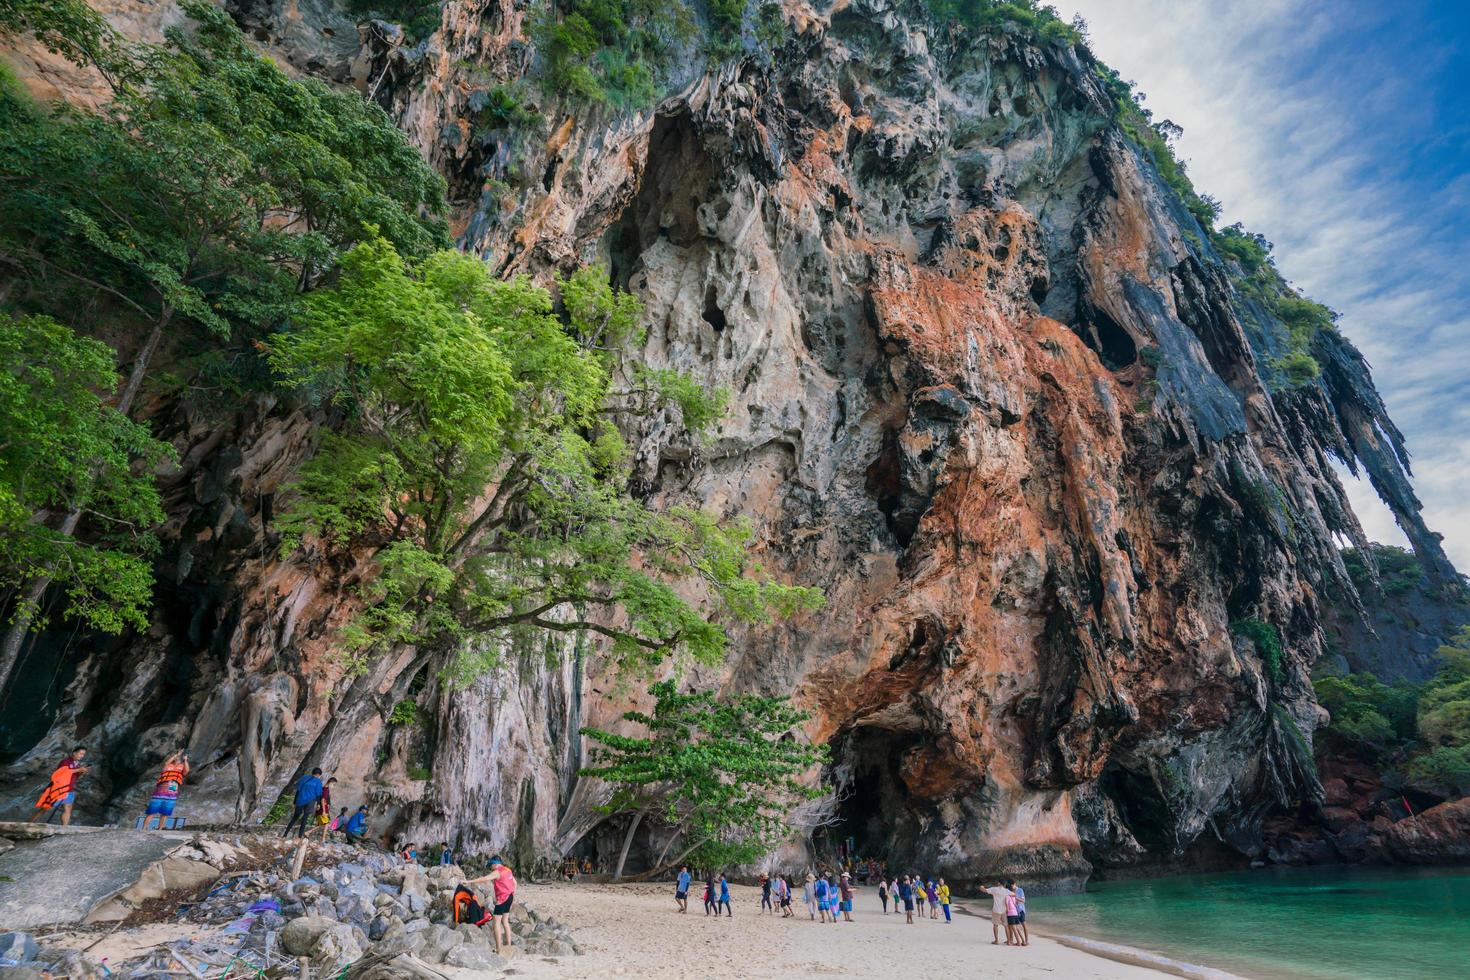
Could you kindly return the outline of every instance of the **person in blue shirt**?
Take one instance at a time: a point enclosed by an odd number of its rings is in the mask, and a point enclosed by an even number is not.
[[[441,848],[439,858],[439,864],[443,866],[453,865],[453,854],[449,845],[446,841]]]
[[[342,829],[345,838],[351,843],[361,843],[365,837],[367,826],[367,805],[362,805],[357,810],[346,822]]]
[[[675,899],[681,913],[687,913],[687,893],[692,879],[687,866],[682,866],[677,878]]]
[[[308,821],[315,813],[319,801],[323,798],[324,792],[321,768],[314,768],[311,774],[302,778],[298,784],[294,798],[292,815],[281,836],[289,837],[292,827],[299,822],[298,836],[303,837],[308,827]]]
[[[715,915],[719,915],[719,908],[723,907],[726,916],[732,916],[730,900],[729,885],[726,876],[722,873],[720,877],[719,886],[720,886],[719,901]]]
[[[829,887],[825,874],[817,877],[814,886],[814,895],[816,900],[819,917],[819,921],[824,923],[828,921],[829,903]]]
[[[903,904],[907,924],[913,924],[914,900],[914,889],[909,876],[904,875],[899,884],[899,897]]]

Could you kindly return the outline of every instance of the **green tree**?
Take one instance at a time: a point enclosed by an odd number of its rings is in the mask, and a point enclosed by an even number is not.
[[[610,657],[621,668],[643,673],[673,653],[718,663],[728,642],[717,618],[756,622],[820,604],[819,591],[779,584],[746,557],[749,528],[686,509],[657,513],[628,495],[624,445],[606,410],[617,400],[618,348],[638,335],[639,305],[596,272],[584,271],[561,283],[565,321],[554,312],[550,295],[524,278],[497,282],[479,259],[448,250],[407,265],[387,240],[359,244],[344,259],[340,283],[309,295],[297,323],[271,340],[270,362],[285,381],[336,405],[350,420],[300,471],[293,502],[280,520],[285,554],[319,548],[370,555],[373,569],[361,593],[362,610],[342,632],[342,650],[357,678],[308,761],[329,756],[340,728],[394,702],[418,670],[432,660],[465,681],[496,665],[501,642],[520,631],[593,632],[610,640]],[[684,579],[703,596],[695,603],[674,589]],[[394,688],[379,706],[376,693]]]
[[[65,614],[106,633],[145,627],[152,582],[149,558],[156,544],[148,530],[162,519],[160,500],[147,470],[172,457],[170,449],[102,400],[118,386],[111,350],[102,343],[76,336],[69,328],[47,317],[29,316],[16,319],[0,316],[0,588],[24,595],[36,577],[52,578],[63,590]],[[72,511],[86,514],[96,531],[85,543],[50,526],[44,515]],[[0,680],[10,675],[19,652],[18,646],[0,662]]]
[[[745,694],[722,697],[711,691],[680,693],[674,681],[661,681],[648,689],[655,702],[651,714],[628,712],[622,718],[645,728],[645,735],[625,735],[587,727],[581,732],[595,743],[591,763],[579,775],[608,782],[615,788],[605,810],[631,814],[630,823],[613,877],[620,877],[630,843],[642,819],[651,813],[662,819],[685,848],[671,863],[691,858],[706,867],[753,861],[774,849],[792,833],[787,819],[796,804],[820,796],[820,790],[801,781],[802,775],[826,760],[826,748],[799,741],[800,727],[811,716],[792,707],[788,698]]]
[[[67,0],[26,0],[0,15],[0,33],[31,30],[56,50],[101,71],[112,86],[112,101],[99,113],[31,104],[14,86],[0,89],[0,184],[7,206],[0,210],[0,267],[10,274],[9,303],[20,311],[48,313],[81,329],[84,315],[105,319],[111,329],[142,336],[115,407],[129,415],[166,335],[188,338],[197,351],[241,340],[287,316],[300,292],[316,284],[369,223],[409,254],[423,254],[445,243],[443,183],[376,106],[313,81],[293,81],[249,45],[223,10],[201,0],[184,0],[189,23],[169,29],[163,45],[125,44],[83,4]],[[41,574],[28,582],[0,648],[0,663],[11,662],[51,577]],[[76,510],[48,517],[62,536],[75,535],[82,513]]]

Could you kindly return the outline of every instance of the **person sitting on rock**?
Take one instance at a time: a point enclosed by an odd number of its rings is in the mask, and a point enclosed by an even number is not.
[[[367,826],[367,806],[364,804],[359,807],[346,822],[341,829],[345,838],[349,843],[361,844],[365,837]]]
[[[181,750],[171,755],[166,759],[145,812],[140,829],[146,831],[153,817],[157,816],[157,829],[164,829],[166,819],[173,815],[181,785],[190,770],[187,753]]]
[[[35,812],[29,822],[37,822],[51,814],[58,807],[62,808],[61,825],[69,826],[75,799],[77,781],[91,768],[80,763],[88,751],[82,746],[76,746],[58,765],[51,773],[48,785],[36,803]]]

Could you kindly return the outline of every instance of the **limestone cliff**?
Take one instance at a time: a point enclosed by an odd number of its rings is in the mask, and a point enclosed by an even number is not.
[[[1355,594],[1333,536],[1366,544],[1329,461],[1362,466],[1409,533],[1430,576],[1455,578],[1407,482],[1407,455],[1357,352],[1334,331],[1314,339],[1321,379],[1296,388],[1270,384],[1266,364],[1287,332],[1117,123],[1114,103],[1086,49],[1003,31],[975,34],[938,24],[917,1],[786,2],[784,39],[713,65],[691,53],[670,71],[671,96],[646,110],[574,109],[527,82],[537,115],[515,126],[485,116],[488,92],[539,69],[519,0],[450,0],[437,33],[412,46],[389,24],[350,25],[332,4],[234,0],[229,7],[265,47],[299,69],[354,83],[386,106],[451,183],[462,242],[501,272],[539,277],[597,261],[647,305],[646,359],[732,391],[731,411],[707,441],[689,442],[658,417],[624,422],[637,449],[639,493],[753,519],[763,559],[787,578],[827,590],[824,612],[739,636],[725,671],[696,680],[794,695],[814,712],[809,737],[832,745],[840,837],[967,885],[1000,868],[1065,885],[1101,865],[1173,864],[1202,849],[1256,855],[1265,814],[1319,793],[1309,744],[1320,717],[1306,673],[1323,652],[1323,594]],[[331,654],[332,629],[350,613],[353,568],[278,559],[270,524],[276,497],[322,422],[303,409],[264,398],[219,420],[185,404],[156,406],[155,427],[179,447],[154,629],[114,645],[42,636],[14,693],[45,704],[8,771],[15,801],[63,744],[81,738],[108,758],[94,792],[111,818],[140,807],[155,758],[184,741],[202,766],[187,801],[195,821],[261,818],[306,758],[324,758],[347,801],[371,793],[406,836],[548,857],[607,831],[595,787],[577,781],[580,724],[611,724],[631,695],[599,671],[596,645],[518,651],[512,668],[456,694],[416,671],[393,670],[363,723],[322,741],[342,679]],[[1285,653],[1277,664],[1233,623],[1270,624]],[[414,697],[428,723],[390,726],[387,708]]]

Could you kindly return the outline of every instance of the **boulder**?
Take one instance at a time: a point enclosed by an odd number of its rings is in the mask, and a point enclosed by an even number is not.
[[[358,931],[346,924],[334,924],[319,935],[309,954],[313,963],[320,967],[335,969],[359,959],[364,951],[358,937]]]
[[[497,954],[490,948],[466,943],[451,947],[443,961],[445,965],[479,971],[498,971],[504,969],[508,962],[506,958]]]
[[[464,937],[464,942],[471,945],[493,946],[493,940],[486,928],[463,923],[455,927],[457,932]]]
[[[1388,851],[1397,860],[1412,864],[1470,864],[1470,796],[1459,800],[1445,802],[1392,825],[1385,834],[1385,843]]]
[[[368,935],[370,941],[377,942],[383,938],[390,926],[390,922],[387,917],[380,915],[374,917],[369,924]]]
[[[303,916],[288,923],[281,933],[280,940],[282,948],[294,956],[306,956],[311,955],[312,950],[321,935],[338,924],[335,920],[317,916]]]
[[[40,949],[31,934],[21,932],[7,932],[0,935],[0,965],[12,966],[34,962]]]
[[[1321,818],[1325,826],[1334,833],[1341,833],[1361,822],[1359,815],[1354,811],[1345,807],[1324,807],[1321,812]]]
[[[425,933],[425,940],[417,955],[426,961],[432,963],[441,963],[451,949],[464,943],[464,937],[456,931],[441,925],[432,925]]]

